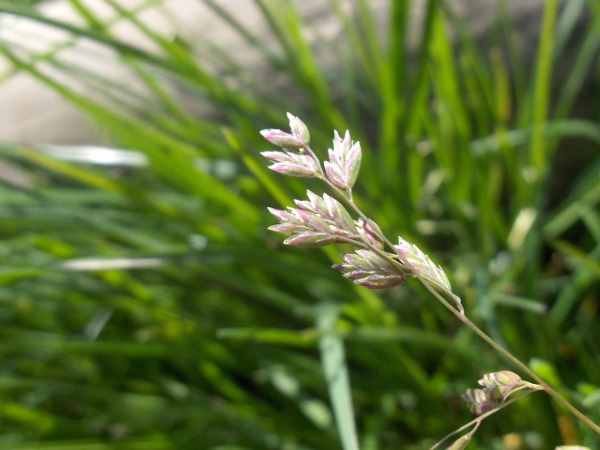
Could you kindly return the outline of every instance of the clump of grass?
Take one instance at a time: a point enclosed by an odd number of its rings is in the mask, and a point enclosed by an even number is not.
[[[0,173],[0,231],[3,240],[0,303],[2,358],[0,363],[3,429],[0,448],[124,445],[133,449],[188,447],[220,448],[317,449],[339,448],[338,428],[344,439],[359,434],[361,448],[430,448],[433,440],[473,419],[460,397],[478,378],[503,366],[497,355],[436,303],[422,306],[427,290],[418,282],[405,283],[405,289],[374,291],[339,281],[334,271],[323,272],[324,263],[341,263],[336,250],[273,252],[279,244],[265,229],[273,221],[264,208],[275,200],[284,208],[307,189],[297,180],[284,184],[259,162],[263,141],[255,130],[286,125],[281,111],[296,111],[307,120],[314,142],[325,142],[332,129],[351,129],[362,148],[361,183],[352,189],[353,201],[367,217],[378,217],[379,230],[368,220],[355,230],[367,239],[402,230],[406,250],[434,255],[447,270],[448,282],[473,321],[595,421],[598,392],[596,289],[598,285],[598,162],[591,163],[559,206],[544,201],[556,143],[565,137],[583,138],[595,146],[600,142],[600,129],[594,121],[575,119],[570,110],[595,61],[599,12],[595,1],[547,2],[536,59],[526,72],[510,17],[502,12],[491,54],[478,48],[474,37],[445,1],[425,1],[421,26],[411,28],[413,1],[390,1],[386,34],[379,32],[372,8],[363,0],[352,1],[353,15],[336,0],[327,3],[342,36],[331,42],[290,2],[253,1],[274,41],[267,41],[217,1],[202,1],[277,77],[287,80],[288,90],[275,90],[271,77],[254,77],[217,42],[192,42],[164,35],[144,22],[144,13],[158,2],[141,2],[130,11],[114,0],[95,2],[69,1],[80,20],[73,23],[46,15],[42,9],[19,2],[0,0],[0,18],[44,24],[65,37],[45,48],[2,37],[0,51],[9,68],[0,81],[27,74],[57,92],[90,116],[110,136],[113,148],[0,146],[2,162],[18,180]],[[532,395],[510,407],[513,413],[487,419],[471,440],[501,447],[503,435],[548,448],[572,440],[594,448],[596,435],[541,395]],[[385,285],[415,276],[397,258],[391,266],[342,242],[342,272],[367,284]],[[62,53],[82,43],[91,43],[132,79],[137,89],[100,75]],[[575,40],[574,64],[565,70],[564,89],[552,90],[553,73],[571,40]],[[132,27],[154,45],[140,48],[115,33],[117,24]],[[183,92],[192,104],[207,105],[214,114],[198,117],[182,106],[178,94]],[[308,35],[330,56],[326,66],[318,59]],[[96,13],[98,3],[113,12],[111,18]],[[314,194],[315,206],[334,202]],[[337,161],[328,171],[339,172],[344,161]],[[351,399],[357,420],[349,419]],[[588,12],[586,27],[578,20]]]

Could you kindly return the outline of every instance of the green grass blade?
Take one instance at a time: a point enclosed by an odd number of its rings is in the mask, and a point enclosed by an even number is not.
[[[337,336],[335,331],[339,310],[337,306],[330,304],[323,304],[318,307],[317,314],[317,326],[324,334],[319,340],[319,344],[323,369],[340,438],[344,450],[359,450],[358,440],[352,403],[352,396],[342,337]]]
[[[557,0],[550,0],[546,2],[545,7],[535,72],[533,98],[533,118],[534,130],[531,143],[530,158],[530,164],[537,171],[536,176],[540,181],[545,177],[548,166],[548,145],[544,138],[542,125],[548,118],[550,114],[550,85],[552,78],[552,66],[554,46],[553,35],[560,2]]]

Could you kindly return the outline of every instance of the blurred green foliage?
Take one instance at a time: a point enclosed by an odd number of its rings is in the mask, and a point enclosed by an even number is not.
[[[586,80],[596,80],[600,9],[595,1],[546,2],[535,60],[527,62],[515,36],[514,23],[499,0],[495,37],[482,49],[446,1],[425,0],[421,26],[412,28],[414,1],[390,0],[388,31],[383,38],[368,1],[354,0],[352,16],[339,0],[328,1],[328,10],[343,34],[339,40],[325,40],[290,1],[253,0],[272,37],[255,35],[216,1],[204,0],[230,32],[238,33],[272,76],[253,76],[218,42],[193,42],[146,27],[141,14],[161,1],[146,1],[130,12],[114,0],[97,1],[114,10],[114,19],[104,21],[86,1],[67,0],[80,17],[79,25],[49,17],[26,2],[0,1],[0,21],[9,14],[67,32],[69,38],[44,51],[3,38],[0,52],[11,68],[1,80],[24,73],[51,87],[95,119],[120,150],[113,165],[69,161],[69,153],[1,144],[2,163],[27,183],[0,176],[0,323],[0,449],[161,449],[165,448],[325,450],[343,448],[337,427],[348,437],[352,415],[336,423],[331,409],[353,402],[361,449],[423,449],[472,419],[459,396],[485,372],[510,368],[414,283],[378,295],[352,285],[328,268],[338,252],[284,248],[266,227],[274,222],[265,206],[285,206],[304,195],[305,186],[268,172],[257,152],[268,147],[257,132],[264,128],[286,128],[286,110],[308,123],[315,151],[325,152],[334,130],[349,130],[364,148],[363,169],[356,188],[357,203],[393,238],[399,234],[420,246],[445,268],[471,319],[546,377],[550,383],[596,421],[600,420],[600,283],[600,159],[589,162],[559,205],[548,202],[548,188],[561,169],[552,169],[554,151],[565,138],[582,138],[597,151],[600,140],[597,111],[586,121],[571,111]],[[598,448],[598,439],[542,394],[534,394],[483,423],[469,448],[551,448],[566,441]],[[61,52],[84,41],[111,50],[112,63],[127,73],[139,91],[60,56]],[[125,22],[155,46],[153,51],[120,39],[112,28]],[[181,106],[181,94],[211,112],[200,117]],[[350,377],[348,386],[335,385],[333,361]],[[331,54],[327,69],[316,56],[316,46]],[[552,87],[558,65],[563,72],[562,86]],[[270,82],[277,77],[285,80],[286,91]],[[560,66],[566,51],[571,55],[569,67]]]

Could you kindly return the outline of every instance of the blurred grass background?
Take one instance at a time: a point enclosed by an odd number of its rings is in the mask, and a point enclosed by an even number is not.
[[[0,449],[161,449],[165,448],[318,450],[352,448],[352,401],[361,450],[424,449],[473,418],[459,398],[483,373],[510,368],[414,283],[377,294],[353,286],[329,268],[338,252],[287,248],[266,227],[274,222],[265,206],[285,206],[303,196],[307,185],[269,173],[257,152],[270,148],[257,132],[264,128],[287,128],[286,110],[302,118],[311,129],[313,148],[323,157],[335,130],[348,130],[364,147],[363,169],[356,188],[357,203],[393,238],[399,234],[418,245],[446,270],[471,319],[533,368],[595,421],[600,421],[600,181],[598,108],[581,117],[574,105],[598,93],[584,87],[598,82],[597,54],[600,43],[600,7],[594,0],[546,1],[533,60],[516,41],[515,22],[499,0],[497,20],[486,45],[480,46],[467,25],[447,1],[424,0],[417,25],[412,12],[417,1],[391,0],[383,34],[368,0],[322,2],[340,30],[337,40],[321,36],[293,1],[253,0],[267,28],[260,34],[252,33],[218,1],[202,0],[231,32],[238,33],[269,76],[250,70],[216,40],[195,42],[148,27],[140,17],[162,1],[143,1],[130,11],[114,0],[65,0],[80,18],[76,23],[46,16],[42,2],[0,1],[0,21],[17,18],[64,32],[63,38],[44,48],[9,39],[0,40],[0,54],[8,65],[2,83],[23,72],[60,93],[102,127],[111,144],[100,148],[29,146],[1,143],[0,245]],[[542,394],[534,394],[485,421],[469,448],[549,449],[564,442],[599,449],[599,439]],[[127,83],[61,56],[65,48],[89,43],[129,78]],[[113,29],[124,22],[153,45],[149,48],[120,39]],[[565,160],[582,159],[579,175],[564,188],[559,154]],[[335,380],[334,371],[348,372],[350,386]],[[109,20],[95,12],[98,3],[113,11]],[[336,422],[332,410],[347,412]],[[308,183],[317,194],[322,186]],[[194,104],[207,113],[195,114]]]

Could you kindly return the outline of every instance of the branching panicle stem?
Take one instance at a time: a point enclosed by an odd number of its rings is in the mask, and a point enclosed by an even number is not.
[[[335,131],[332,148],[328,152],[329,160],[323,164],[309,145],[310,139],[307,127],[296,117],[288,113],[292,132],[288,133],[278,130],[262,130],[262,134],[271,143],[282,148],[282,152],[263,152],[264,156],[272,162],[271,169],[285,175],[303,178],[316,178],[324,182],[360,219],[354,220],[339,202],[326,194],[321,197],[308,191],[310,201],[295,201],[299,209],[288,208],[289,211],[269,210],[281,222],[269,229],[292,236],[283,242],[295,246],[313,247],[324,246],[333,243],[347,243],[355,246],[355,253],[342,256],[346,263],[333,266],[354,282],[372,289],[386,289],[402,283],[409,278],[417,278],[433,296],[463,323],[504,357],[538,383],[534,384],[521,380],[519,376],[511,372],[505,371],[487,374],[480,382],[484,389],[469,390],[465,397],[472,410],[480,415],[473,421],[449,435],[445,439],[474,425],[472,430],[453,444],[450,448],[464,448],[483,419],[531,392],[542,389],[593,430],[600,435],[600,427],[579,411],[546,383],[532,370],[481,330],[467,317],[460,298],[453,293],[449,282],[442,268],[436,265],[416,246],[399,237],[399,245],[394,245],[380,231],[378,226],[361,211],[354,201],[352,188],[357,178],[362,157],[360,144],[351,140],[350,133],[346,132],[343,139]],[[509,395],[521,390],[527,390],[518,396],[507,400]]]

